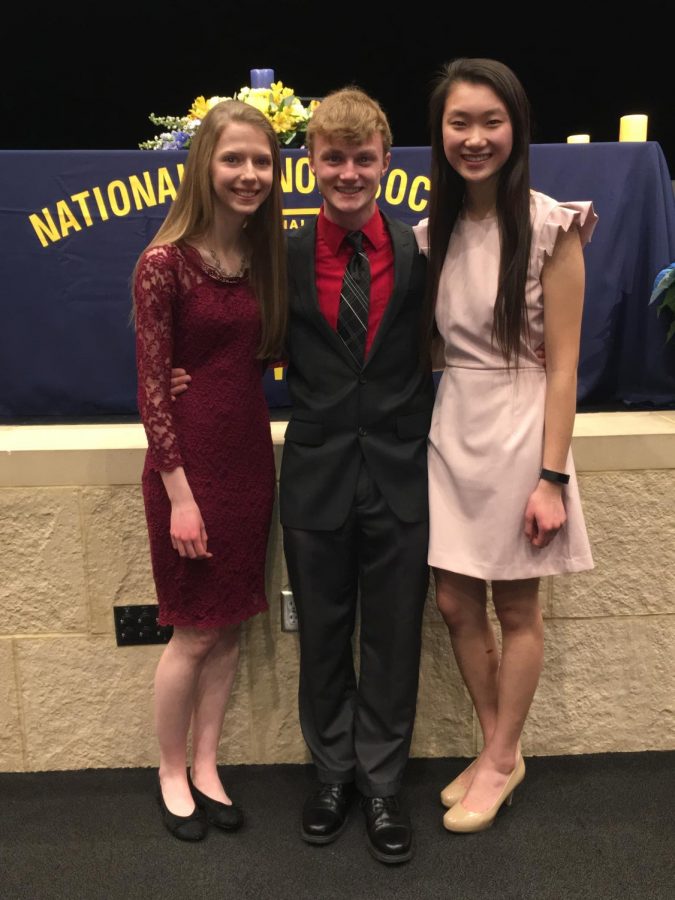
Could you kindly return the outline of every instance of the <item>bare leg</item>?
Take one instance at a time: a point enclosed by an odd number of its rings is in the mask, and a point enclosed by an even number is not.
[[[470,787],[462,803],[467,810],[478,812],[486,811],[497,801],[516,763],[520,737],[539,679],[543,661],[543,623],[538,601],[538,579],[511,581],[495,581],[492,585],[493,599],[502,630],[502,655],[498,681],[498,714],[495,728],[475,767]]]
[[[231,803],[224,789],[217,772],[217,754],[226,706],[229,700],[237,668],[239,656],[240,625],[227,629],[221,629],[218,643],[212,648],[202,667],[197,686],[192,724],[192,761],[191,776],[196,787],[210,798],[225,803]]]
[[[160,752],[159,775],[165,802],[170,811],[179,816],[190,815],[195,807],[188,785],[186,771],[187,739],[199,675],[206,656],[218,639],[218,632],[214,630],[175,627],[174,632],[159,661],[155,677],[155,724]]]
[[[434,568],[437,604],[448,628],[451,642],[457,663],[474,705],[483,734],[484,744],[488,744],[496,726],[498,702],[498,680],[499,660],[496,639],[486,611],[486,585],[483,580]]]

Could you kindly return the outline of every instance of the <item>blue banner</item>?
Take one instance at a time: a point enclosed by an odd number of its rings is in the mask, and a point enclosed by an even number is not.
[[[0,417],[7,419],[81,419],[136,415],[134,341],[130,320],[130,276],[139,254],[155,233],[180,184],[186,153],[179,151],[1,151],[0,156],[0,229],[3,295],[3,325],[0,335],[3,376],[0,380]],[[579,397],[597,402],[675,403],[675,367],[671,351],[663,345],[666,326],[647,305],[654,275],[675,259],[675,208],[665,162],[657,144],[540,145],[532,147],[533,186],[560,199],[592,199],[601,217],[595,238],[586,252],[587,298],[583,330]],[[379,203],[388,214],[414,224],[427,214],[429,187],[429,148],[395,148],[380,190]],[[284,228],[292,232],[317,213],[321,200],[304,149],[283,152]],[[264,384],[270,407],[288,403],[281,369],[267,373]]]

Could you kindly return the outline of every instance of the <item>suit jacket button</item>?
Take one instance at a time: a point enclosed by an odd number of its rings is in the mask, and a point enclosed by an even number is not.
[[[364,427],[359,427],[358,432],[359,437],[363,437],[367,436],[367,431]]]

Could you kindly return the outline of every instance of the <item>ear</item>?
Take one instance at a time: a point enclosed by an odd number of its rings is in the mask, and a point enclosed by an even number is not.
[[[311,150],[308,150],[308,154],[309,166],[312,173],[315,174],[315,167]]]
[[[389,167],[391,160],[391,153],[389,152],[385,154],[383,162],[383,167],[381,173],[382,177],[386,173]]]

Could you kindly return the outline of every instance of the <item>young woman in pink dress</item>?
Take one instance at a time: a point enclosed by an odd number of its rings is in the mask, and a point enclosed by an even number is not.
[[[432,156],[430,217],[416,228],[420,247],[429,257],[429,331],[440,346],[444,369],[437,395],[429,441],[430,540],[429,561],[435,573],[437,603],[447,625],[458,665],[474,704],[483,735],[483,749],[477,759],[441,792],[446,829],[459,832],[478,831],[490,826],[525,774],[519,739],[538,683],[543,657],[543,624],[538,598],[540,576],[593,568],[570,450],[576,402],[576,381],[584,287],[583,246],[597,221],[590,203],[560,203],[529,188],[529,105],[520,81],[506,66],[494,60],[462,59],[449,63],[430,99]],[[502,634],[501,658],[487,614],[487,581]],[[544,342],[545,366],[534,350]]]
[[[174,836],[183,840],[201,840],[209,823],[229,831],[240,827],[243,817],[222,786],[216,764],[222,725],[237,666],[241,621],[267,609],[264,581],[265,556],[274,495],[275,475],[268,411],[261,380],[266,360],[277,357],[285,327],[285,255],[278,141],[269,123],[259,111],[238,101],[224,101],[208,111],[190,148],[180,189],[158,233],[140,257],[134,275],[139,409],[148,439],[143,488],[160,623],[173,625],[173,634],[159,662],[155,679],[155,720],[160,752],[158,797],[164,823]],[[191,371],[191,390],[171,403],[170,373],[172,362]],[[189,728],[192,734],[191,771],[186,773]]]

